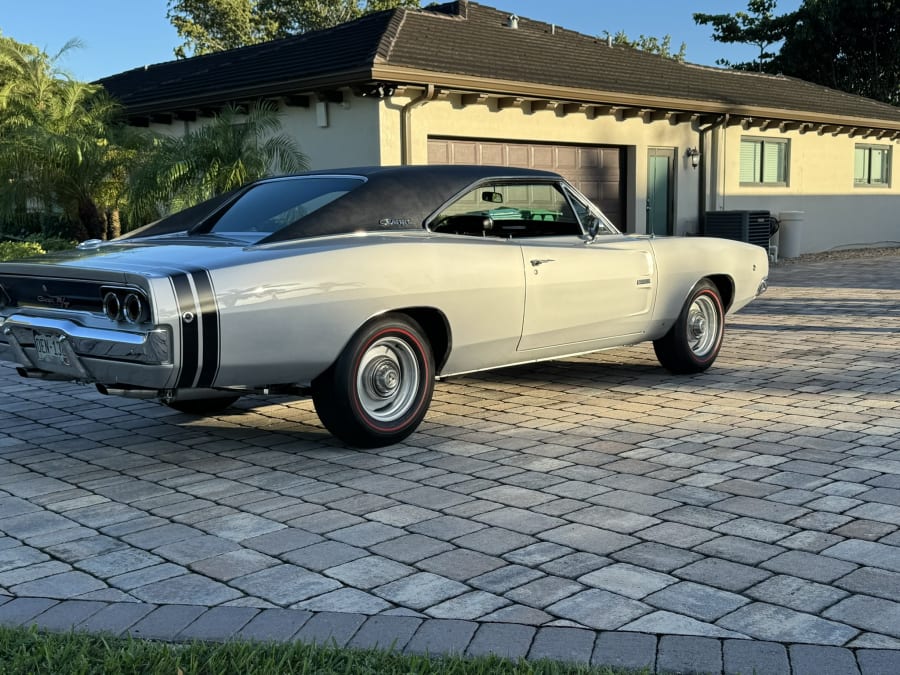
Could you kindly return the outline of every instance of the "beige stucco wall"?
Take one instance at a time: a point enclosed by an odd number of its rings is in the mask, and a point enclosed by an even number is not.
[[[413,164],[427,164],[427,141],[429,136],[472,138],[486,140],[625,146],[629,148],[628,187],[628,231],[646,232],[646,212],[648,149],[652,147],[674,148],[676,152],[675,201],[675,233],[680,234],[697,231],[698,173],[685,159],[684,154],[688,147],[696,147],[699,135],[686,124],[673,125],[666,121],[646,123],[637,117],[619,122],[611,114],[589,119],[583,112],[563,115],[554,110],[527,112],[518,107],[497,110],[496,101],[463,106],[458,98],[430,101],[409,110],[410,157]],[[384,164],[400,164],[403,158],[400,122],[403,106],[412,99],[405,97],[394,97],[383,104],[381,119],[382,155]]]
[[[716,156],[722,169],[716,174],[709,203],[710,210],[763,209],[776,214],[788,211],[803,211],[803,221],[799,235],[800,253],[817,252],[841,247],[866,246],[900,241],[900,162],[897,157],[899,145],[891,142],[829,134],[767,131],[756,129],[744,130],[739,126],[716,132]],[[786,186],[741,186],[739,178],[739,154],[741,138],[746,136],[787,139],[789,143],[789,178]],[[856,187],[853,180],[854,149],[857,144],[882,145],[891,148],[891,184],[886,187]]]
[[[281,107],[283,130],[298,139],[302,150],[308,156],[311,169],[319,169],[382,164],[378,116],[379,102],[375,99],[352,96],[347,90],[343,103],[336,103],[311,101],[309,108],[295,107]],[[326,109],[327,126],[319,126],[322,122],[322,107]]]
[[[379,102],[375,99],[355,97],[347,90],[344,94],[344,103],[319,102],[312,98],[308,107],[279,105],[279,114],[282,124],[282,132],[294,137],[309,160],[309,169],[318,169],[381,164],[381,140],[379,128]],[[170,124],[151,124],[151,129],[158,133],[169,135],[179,135],[208,123],[211,119],[201,117],[193,122],[175,121]]]
[[[776,214],[787,211],[803,211],[804,219],[800,235],[800,252],[813,252],[842,247],[900,242],[900,144],[829,134],[745,130],[738,126],[710,131],[703,159],[709,171],[705,197],[707,210],[763,209]],[[686,149],[699,146],[699,134],[688,123],[672,124],[665,120],[647,123],[638,117],[620,121],[608,114],[590,120],[583,112],[563,115],[553,110],[529,112],[518,107],[498,110],[494,100],[463,106],[458,97],[421,103],[408,111],[411,164],[426,164],[429,136],[467,138],[486,140],[622,146],[627,147],[627,231],[646,232],[646,214],[648,150],[655,147],[676,149],[675,234],[697,233],[700,171],[693,169],[685,156]],[[355,97],[346,89],[343,103],[318,103],[313,99],[308,108],[280,106],[284,132],[297,138],[313,170],[344,166],[399,164],[403,162],[402,110],[413,98],[400,95],[384,99]],[[789,180],[787,186],[741,186],[739,179],[739,153],[741,136],[768,136],[790,140]],[[853,151],[857,143],[891,145],[891,185],[887,187],[856,187],[853,183]],[[203,118],[195,123],[153,124],[153,130],[175,135],[204,122]]]

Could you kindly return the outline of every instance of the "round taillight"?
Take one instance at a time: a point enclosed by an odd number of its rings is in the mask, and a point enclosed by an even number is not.
[[[124,318],[130,323],[135,324],[140,323],[146,320],[146,315],[144,303],[139,295],[135,293],[130,293],[125,296],[123,307]]]
[[[121,318],[122,306],[118,296],[113,292],[107,292],[103,298],[103,312],[111,321],[117,321]]]

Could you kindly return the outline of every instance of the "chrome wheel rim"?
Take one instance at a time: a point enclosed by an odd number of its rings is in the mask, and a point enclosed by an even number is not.
[[[419,385],[419,365],[415,353],[409,344],[401,339],[393,337],[383,337],[372,343],[361,358],[357,372],[357,394],[363,410],[369,417],[380,422],[390,422],[400,418],[409,411],[415,400]]]
[[[720,319],[718,309],[713,298],[708,295],[700,295],[694,299],[689,308],[686,327],[688,345],[692,353],[698,357],[704,357],[714,350],[719,338],[720,326]]]

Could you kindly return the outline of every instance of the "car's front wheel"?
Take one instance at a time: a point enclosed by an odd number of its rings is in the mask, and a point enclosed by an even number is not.
[[[324,426],[334,435],[349,444],[359,447],[380,447],[401,441],[416,429],[426,414],[432,397],[434,385],[434,361],[430,344],[418,323],[404,315],[388,314],[366,325],[355,334],[334,364],[313,382],[312,395],[316,411]]]
[[[661,338],[653,342],[655,352],[660,364],[671,372],[680,374],[701,372],[709,368],[715,360],[720,350],[724,331],[724,310],[720,294],[716,286],[706,279],[696,285],[688,297],[677,319],[669,331]]]
[[[189,399],[164,401],[165,405],[180,412],[200,416],[211,415],[222,411],[228,408],[238,400],[241,396],[235,395],[233,396],[228,396],[198,399]]]

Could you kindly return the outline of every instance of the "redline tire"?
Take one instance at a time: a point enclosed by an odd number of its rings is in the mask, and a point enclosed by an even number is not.
[[[653,342],[655,353],[661,365],[671,372],[678,374],[698,373],[707,370],[716,359],[721,347],[724,331],[724,310],[721,297],[715,285],[704,279],[697,284],[691,292],[676,321],[666,335]]]
[[[408,317],[397,314],[388,314],[367,324],[355,334],[334,364],[313,382],[313,401],[321,422],[333,435],[350,445],[365,448],[380,447],[399,442],[408,436],[419,426],[430,405],[434,386],[434,361],[430,345],[418,323]]]

